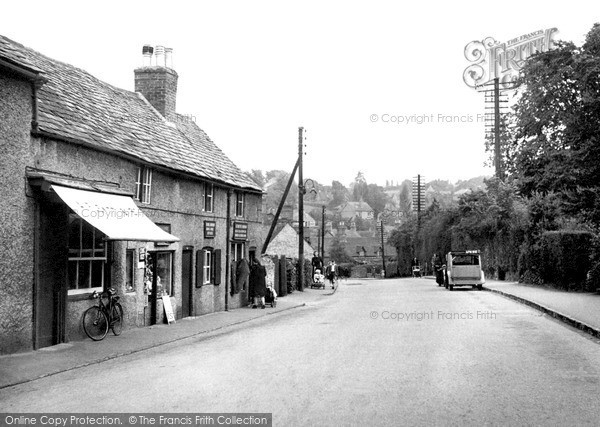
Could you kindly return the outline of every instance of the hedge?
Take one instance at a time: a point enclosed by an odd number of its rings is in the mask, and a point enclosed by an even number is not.
[[[543,283],[562,290],[578,290],[582,291],[589,290],[587,278],[592,266],[590,259],[593,234],[587,231],[559,230],[544,232],[537,242],[529,243],[523,252],[520,260],[521,281],[537,284]]]

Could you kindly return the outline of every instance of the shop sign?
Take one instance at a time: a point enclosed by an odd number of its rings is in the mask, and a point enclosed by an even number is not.
[[[138,269],[142,269],[145,268],[146,252],[146,248],[139,248],[138,263]]]
[[[216,222],[214,221],[204,221],[204,238],[215,238],[216,234]]]
[[[234,222],[233,227],[233,240],[239,240],[243,241],[247,240],[248,234],[248,224],[246,223],[238,222]]]

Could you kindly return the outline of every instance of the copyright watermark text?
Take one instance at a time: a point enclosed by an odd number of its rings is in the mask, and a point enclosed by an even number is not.
[[[384,113],[382,114],[372,114],[368,117],[373,124],[379,122],[381,123],[399,125],[409,125],[438,124],[446,125],[453,124],[484,123],[486,120],[486,114],[445,114],[441,113],[417,114],[396,114]]]
[[[370,318],[374,320],[389,320],[401,322],[441,321],[462,320],[497,320],[497,313],[490,311],[472,311],[448,312],[440,310],[418,311],[402,311],[385,310],[381,311],[370,311]]]

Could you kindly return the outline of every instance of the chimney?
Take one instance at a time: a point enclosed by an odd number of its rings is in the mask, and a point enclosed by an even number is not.
[[[143,56],[143,67],[151,66],[151,62],[154,49],[152,46],[148,45],[144,45],[142,50]]]
[[[157,111],[168,121],[174,122],[176,115],[176,102],[178,74],[172,68],[172,49],[161,46],[157,46],[153,49],[151,45],[145,45],[142,50],[143,58],[143,66],[134,70],[135,82],[135,91],[140,92]],[[152,65],[152,56],[154,52],[155,66]]]

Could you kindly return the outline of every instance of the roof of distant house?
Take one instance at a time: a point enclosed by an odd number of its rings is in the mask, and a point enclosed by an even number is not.
[[[38,90],[38,130],[43,135],[84,145],[103,151],[107,151],[143,162],[233,186],[256,191],[262,190],[250,177],[236,166],[192,120],[182,115],[177,115],[176,123],[170,123],[157,112],[141,94],[115,87],[96,78],[85,71],[68,64],[49,58],[33,50],[0,35],[0,57],[39,73],[48,81]]]
[[[269,255],[285,255],[286,257],[297,258],[298,256],[299,242],[299,236],[296,230],[287,223],[274,237],[269,244],[265,253]],[[305,257],[311,257],[314,251],[311,245],[305,242],[304,247],[304,253]]]

